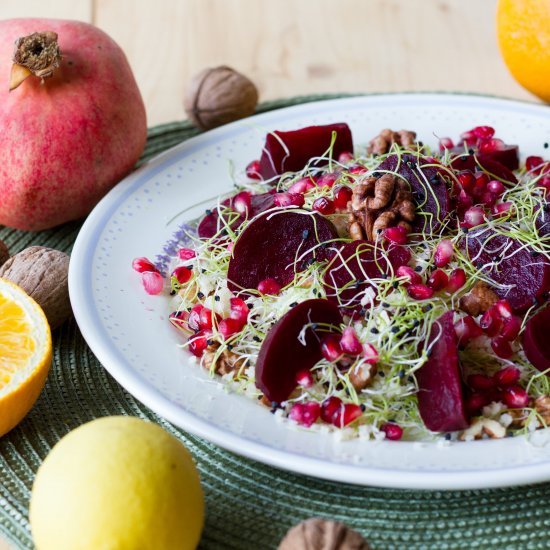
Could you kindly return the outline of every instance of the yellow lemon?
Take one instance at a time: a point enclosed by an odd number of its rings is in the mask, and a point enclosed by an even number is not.
[[[550,103],[550,0],[500,0],[497,9],[497,33],[500,47],[504,60],[510,71],[517,81],[528,90],[545,101]]]
[[[52,345],[50,328],[41,307],[20,287],[0,277],[0,437],[6,433],[19,423],[32,407],[44,386],[52,361]]]
[[[157,425],[131,417],[114,416],[95,420],[77,428],[59,441],[38,470],[33,487],[30,505],[30,525],[37,550],[191,550],[197,546],[204,522],[204,501],[198,472],[188,451],[180,442]]]

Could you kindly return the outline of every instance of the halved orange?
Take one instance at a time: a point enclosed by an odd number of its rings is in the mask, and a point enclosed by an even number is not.
[[[52,344],[49,324],[40,306],[20,287],[0,277],[0,437],[18,424],[33,406],[45,383],[52,361]]]

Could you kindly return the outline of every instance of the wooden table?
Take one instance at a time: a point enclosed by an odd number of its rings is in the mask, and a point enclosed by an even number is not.
[[[258,86],[262,100],[294,95],[328,92],[356,92],[422,90],[468,91],[494,94],[523,99],[535,99],[513,80],[500,57],[496,42],[494,16],[497,0],[161,0],[1,0],[0,18],[37,16],[84,20],[98,25],[114,38],[127,53],[146,103],[149,125],[185,118],[182,103],[185,86],[193,74],[205,67],[227,64],[249,76]],[[5,550],[9,547],[0,540],[0,550]]]

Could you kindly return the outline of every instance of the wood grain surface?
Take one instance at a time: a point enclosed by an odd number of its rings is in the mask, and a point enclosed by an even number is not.
[[[114,38],[126,52],[145,100],[150,125],[185,118],[182,103],[185,87],[192,75],[205,67],[226,64],[246,74],[257,84],[262,100],[294,95],[330,92],[370,92],[422,90],[469,91],[525,99],[535,99],[511,78],[498,52],[494,19],[496,0],[131,0],[1,0],[0,18],[27,17],[48,17],[83,20],[96,24]],[[11,548],[0,540],[0,550]]]

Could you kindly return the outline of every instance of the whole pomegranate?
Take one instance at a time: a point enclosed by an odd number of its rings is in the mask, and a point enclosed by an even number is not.
[[[142,153],[146,138],[146,118],[144,104],[127,60],[119,46],[107,35],[96,27],[82,22],[47,19],[14,19],[0,22],[0,224],[24,230],[41,230],[86,216],[106,192],[131,170]]]

